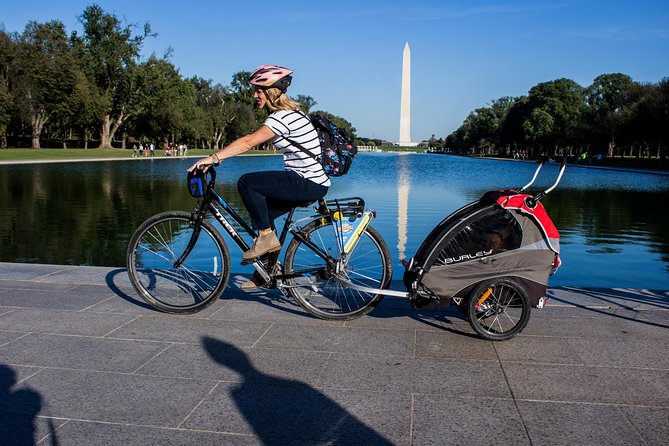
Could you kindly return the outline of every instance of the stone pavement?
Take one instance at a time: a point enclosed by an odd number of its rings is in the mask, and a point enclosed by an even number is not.
[[[274,291],[241,292],[237,286],[243,278],[234,276],[222,299],[196,315],[178,316],[158,313],[137,300],[124,269],[0,263],[0,444],[81,445],[253,445],[257,444],[532,445],[669,445],[669,291],[551,288],[549,307],[533,311],[526,331],[510,341],[493,343],[476,338],[466,322],[454,311],[414,312],[403,299],[388,298],[369,315],[346,323],[316,320]]]

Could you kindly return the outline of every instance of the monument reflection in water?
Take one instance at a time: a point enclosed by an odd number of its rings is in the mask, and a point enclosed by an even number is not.
[[[185,189],[186,170],[193,160],[169,159],[130,159],[112,162],[55,163],[0,166],[0,261],[124,267],[126,242],[137,226],[150,215],[170,209],[193,210],[196,204]],[[669,217],[659,208],[669,201],[669,176],[591,169],[569,166],[560,186],[542,201],[560,231],[563,266],[551,280],[549,285],[669,289]],[[372,223],[385,238],[393,256],[395,278],[401,278],[402,268],[398,260],[413,255],[425,237],[438,222],[463,205],[479,198],[487,190],[522,186],[528,182],[535,168],[535,164],[516,161],[499,161],[426,154],[364,154],[357,156],[349,175],[334,179],[328,197],[362,196],[369,207],[377,211],[377,217]],[[244,172],[282,169],[281,156],[248,156],[227,160],[219,170],[218,189],[237,209],[243,209],[236,187],[236,179]],[[547,165],[535,185],[537,191],[553,183],[558,166]],[[239,265],[241,255],[233,244],[229,243],[233,273],[251,273],[250,268]]]

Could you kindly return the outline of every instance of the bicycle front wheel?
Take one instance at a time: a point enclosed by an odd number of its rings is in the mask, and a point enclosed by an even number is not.
[[[229,270],[230,262],[229,253],[222,237],[209,222],[203,221],[200,233],[195,246],[182,264],[176,268],[175,263],[184,252],[194,231],[190,224],[190,214],[186,212],[172,211],[158,214],[148,219],[136,230],[129,243],[126,259],[128,272],[131,283],[142,299],[155,308],[168,313],[190,313],[198,311],[213,303],[224,291],[230,274]]]
[[[361,316],[372,310],[383,299],[383,295],[346,288],[332,278],[337,277],[357,285],[377,289],[387,289],[392,277],[391,257],[387,245],[378,232],[370,226],[366,228],[353,252],[344,261],[341,257],[341,247],[331,221],[315,220],[301,229],[308,240],[317,245],[333,259],[330,265],[296,237],[292,240],[287,249],[284,262],[284,271],[287,276],[292,273],[297,276],[286,280],[289,292],[306,311],[315,316],[323,319],[346,320]]]

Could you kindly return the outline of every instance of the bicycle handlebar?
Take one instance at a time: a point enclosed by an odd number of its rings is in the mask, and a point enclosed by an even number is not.
[[[210,164],[205,172],[203,167],[198,167],[199,169],[204,171],[204,172],[205,177],[208,173],[210,177],[211,178],[207,182],[207,192],[213,190],[215,185],[216,179],[216,170],[214,166]]]

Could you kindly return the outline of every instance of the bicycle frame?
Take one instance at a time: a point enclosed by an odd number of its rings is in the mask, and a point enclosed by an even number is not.
[[[208,171],[211,178],[197,210],[191,214],[191,226],[195,229],[184,251],[173,266],[178,267],[185,261],[197,242],[200,232],[201,224],[207,213],[211,213],[241,250],[246,251],[250,248],[248,244],[226,217],[224,213],[233,219],[251,239],[257,237],[256,233],[248,224],[225,200],[215,189],[216,172],[212,167]],[[283,245],[289,232],[297,239],[325,261],[329,268],[336,269],[337,264],[334,258],[305,236],[297,225],[301,221],[311,221],[321,218],[330,218],[323,215],[327,209],[324,200],[319,206],[319,213],[293,222],[294,211],[298,206],[291,209],[288,214],[279,237],[279,242]],[[271,274],[278,260],[280,251],[269,254],[267,267],[259,258],[245,264],[251,264],[265,281],[288,279],[311,273],[328,274],[321,268],[313,268],[294,271],[289,274]],[[369,214],[363,220],[364,224],[358,226],[352,239],[344,246],[340,247],[345,259],[347,254],[353,251],[360,235],[360,227],[364,230],[369,221]],[[351,209],[342,209],[337,205],[337,214],[342,215]],[[361,208],[364,209],[364,203],[363,199],[359,199]],[[351,198],[345,198],[340,200],[351,200]],[[339,200],[333,200],[336,204]]]

